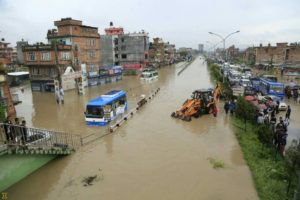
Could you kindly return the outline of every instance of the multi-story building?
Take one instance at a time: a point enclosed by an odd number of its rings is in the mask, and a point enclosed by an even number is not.
[[[72,45],[58,44],[54,43],[50,44],[36,43],[38,44],[23,46],[23,56],[24,64],[29,68],[31,87],[33,91],[49,91],[54,92],[54,80],[60,80],[62,75],[67,67],[72,65],[73,56]]]
[[[115,52],[115,56],[116,60],[114,64],[124,66],[124,69],[133,65],[139,64],[142,68],[143,67],[148,64],[148,60],[149,40],[148,33],[142,32],[138,32],[140,33],[130,33],[121,35],[116,39],[114,39]]]
[[[10,43],[5,42],[4,38],[2,38],[0,42],[0,64],[2,64],[6,67],[12,64],[12,60],[13,48],[9,47],[9,45]]]
[[[235,59],[236,58],[240,56],[240,53],[239,48],[237,48],[233,45],[231,46],[230,47],[226,49],[226,56],[227,60]]]
[[[101,53],[102,57],[101,64],[102,67],[112,66],[117,64],[118,62],[118,58],[115,57],[116,51],[117,49],[118,51],[118,44],[119,43],[113,42],[118,40],[119,35],[124,35],[124,31],[122,27],[113,27],[113,23],[111,21],[110,23],[110,27],[105,29],[105,35],[101,35],[100,41]]]
[[[164,59],[166,64],[172,64],[174,63],[176,58],[175,59],[176,55],[176,48],[174,44],[170,44],[168,41],[166,44],[165,42],[165,59]]]
[[[28,45],[28,42],[23,40],[22,38],[22,40],[17,42],[17,47],[16,45],[17,51],[17,63],[20,64],[24,64],[23,55],[22,48],[27,45]]]
[[[251,65],[254,65],[255,63],[255,48],[253,47],[248,47],[244,52],[243,57],[243,61]]]
[[[153,42],[150,44],[149,51],[149,58],[152,64],[153,63],[157,63],[159,65],[163,65],[165,60],[165,44],[162,38],[153,38]]]
[[[261,43],[259,47],[255,47],[255,63],[258,64],[264,64],[281,65],[286,64],[284,65],[293,64],[299,64],[300,62],[300,46],[291,44],[292,45],[288,45],[288,43],[277,43],[276,46],[271,46],[269,43],[268,46],[262,46],[262,44]]]
[[[122,27],[117,28],[111,23],[109,28],[105,28],[106,35],[101,36],[101,53],[105,58],[101,61],[102,66],[120,65],[124,67],[125,72],[128,70],[134,70],[132,71],[138,70],[142,68],[148,64],[149,37],[147,33],[143,31],[136,33],[132,33],[124,34],[124,31]]]
[[[69,18],[62,18],[61,20],[53,22],[57,29],[48,30],[47,36],[49,43],[57,42],[68,45],[72,45],[73,55],[73,61],[72,63],[75,70],[80,70],[81,64],[86,64],[87,73],[89,78],[93,78],[99,76],[99,68],[101,59],[100,48],[100,35],[97,27],[87,26],[82,24],[82,21]]]

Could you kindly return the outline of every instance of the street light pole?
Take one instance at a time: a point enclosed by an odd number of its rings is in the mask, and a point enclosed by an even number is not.
[[[213,50],[214,55],[216,52],[215,53],[216,49],[215,51],[216,46],[220,44],[220,43],[224,41],[221,40],[220,42],[216,43],[214,43],[207,41],[206,42],[212,45],[208,50],[214,49]]]
[[[241,32],[239,30],[234,32],[233,32],[224,37],[219,34],[211,32],[208,32],[209,34],[214,35],[220,38],[221,38],[222,42],[223,40],[223,44],[224,56],[226,62],[227,60],[227,55],[226,51],[225,46],[226,39],[232,35]]]

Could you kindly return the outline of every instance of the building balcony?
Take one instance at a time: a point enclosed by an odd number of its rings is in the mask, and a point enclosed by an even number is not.
[[[30,76],[30,80],[53,80],[58,78],[58,75],[47,75],[45,74],[39,75],[33,74],[35,75],[31,74]]]

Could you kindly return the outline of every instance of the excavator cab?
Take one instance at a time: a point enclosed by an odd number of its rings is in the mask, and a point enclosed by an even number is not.
[[[192,117],[198,118],[200,115],[209,113],[211,106],[216,104],[217,97],[220,91],[220,84],[217,84],[216,88],[214,90],[212,89],[204,89],[196,90],[192,93],[191,98],[192,99],[187,99],[183,104],[181,108],[175,112],[172,113],[171,116],[172,117],[181,119],[185,121],[191,121]]]

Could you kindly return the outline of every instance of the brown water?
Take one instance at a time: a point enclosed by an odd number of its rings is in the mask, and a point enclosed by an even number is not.
[[[206,67],[199,58],[179,76],[175,75],[179,69],[173,66],[160,69],[159,80],[151,84],[143,84],[135,77],[125,77],[123,82],[99,87],[89,88],[85,97],[78,97],[74,92],[66,92],[66,105],[56,105],[53,94],[46,94],[34,93],[31,102],[18,106],[18,112],[23,114],[28,121],[32,118],[32,126],[73,131],[84,135],[88,132],[103,131],[103,129],[93,128],[87,128],[84,124],[83,116],[84,104],[90,99],[112,88],[117,88],[128,90],[131,104],[143,93],[147,94],[152,89],[158,86],[162,89],[152,102],[138,112],[136,116],[125,124],[114,133],[83,147],[73,155],[55,160],[8,189],[9,194],[11,199],[74,199],[139,200],[168,199],[172,200],[193,199],[258,199],[249,170],[244,161],[240,149],[231,129],[230,122],[230,116],[225,116],[221,105],[219,105],[219,114],[216,119],[211,115],[203,116],[190,122],[181,121],[170,117],[171,112],[176,110],[195,89],[211,87],[211,84]],[[84,187],[82,181],[83,177],[97,175],[103,178],[94,182],[92,186]],[[217,170],[212,168],[208,158],[222,160],[225,164],[225,168]],[[28,95],[28,99],[32,98]]]

